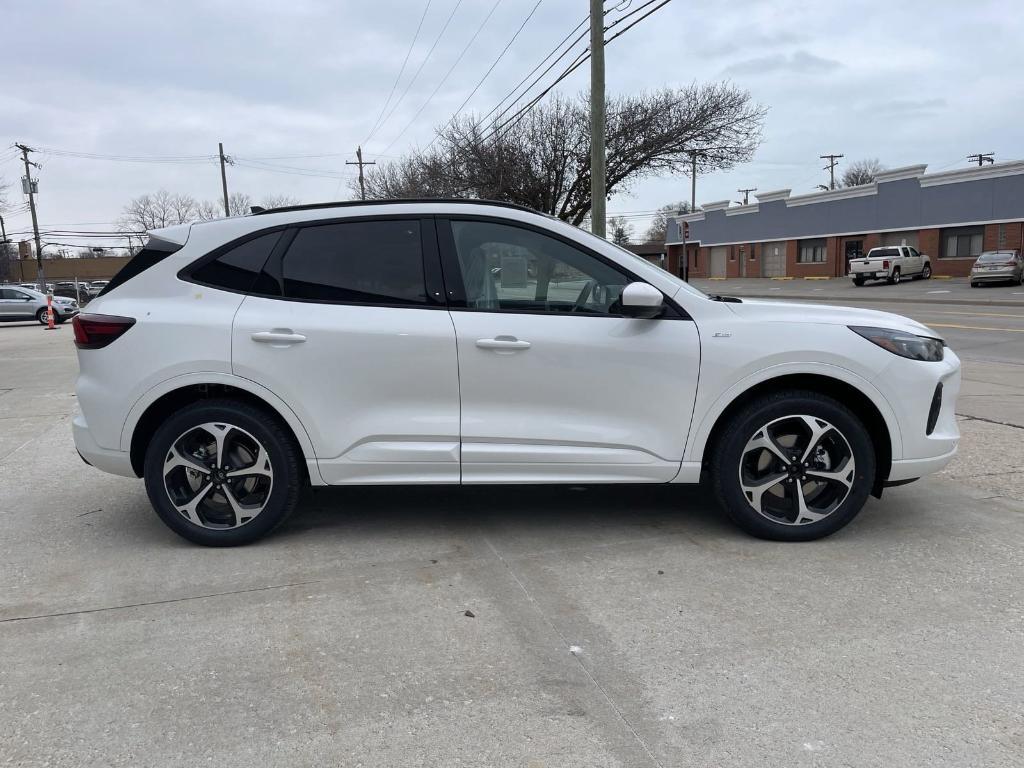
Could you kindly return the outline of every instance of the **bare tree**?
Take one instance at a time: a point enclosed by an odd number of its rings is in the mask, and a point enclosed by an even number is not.
[[[9,188],[9,185],[3,177],[0,177],[0,213],[2,213],[8,209],[8,204],[6,195]]]
[[[200,221],[207,221],[224,217],[223,205],[222,201],[205,200],[197,202],[196,211],[196,219]]]
[[[623,218],[618,216],[607,219],[607,229],[610,235],[610,239],[617,245],[624,246],[630,242],[633,232],[633,225]]]
[[[667,225],[669,217],[684,214],[690,212],[690,205],[689,201],[679,201],[679,202],[667,204],[659,207],[645,233],[646,240],[649,242],[664,242],[667,236]]]
[[[259,205],[266,209],[294,206],[301,204],[298,199],[288,195],[282,194],[267,195],[261,198]]]
[[[142,195],[132,200],[126,205],[118,222],[119,227],[122,231],[139,232],[170,226],[188,221],[190,217],[180,215],[188,209],[183,203],[180,195],[173,195],[166,190],[161,189],[154,193]],[[186,212],[194,214],[194,199],[193,209]]]
[[[841,178],[841,186],[848,187],[869,184],[874,181],[878,173],[884,170],[884,167],[876,157],[872,159],[865,159],[853,162],[845,170]]]
[[[365,178],[368,198],[437,197],[489,198],[522,204],[579,225],[590,211],[590,160],[589,99],[585,93],[573,99],[557,96],[523,114],[519,120],[486,124],[478,117],[464,116],[439,127],[434,145],[395,162],[374,166]],[[607,102],[607,195],[626,190],[642,179],[656,175],[689,175],[691,168],[691,152],[697,152],[698,173],[727,169],[750,158],[760,142],[766,109],[752,101],[750,94],[725,82],[612,98]]]

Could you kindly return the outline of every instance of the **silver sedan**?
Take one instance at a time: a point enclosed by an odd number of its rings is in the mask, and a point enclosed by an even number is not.
[[[47,324],[47,297],[39,291],[17,285],[0,286],[0,321],[30,320],[34,319],[43,324]],[[79,305],[73,298],[54,296],[53,301],[54,319],[55,323],[61,323],[79,313]]]
[[[1013,250],[1004,250],[1000,251],[988,251],[981,254],[973,266],[970,273],[970,283],[972,287],[978,287],[983,283],[1006,282],[1024,284],[1024,262],[1019,251]]]

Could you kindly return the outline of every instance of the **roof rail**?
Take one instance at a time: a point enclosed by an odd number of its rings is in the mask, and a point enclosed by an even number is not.
[[[509,208],[535,213],[543,213],[524,205],[496,200],[461,198],[391,198],[393,199],[354,200],[303,204],[264,209],[254,206],[251,210],[251,215],[262,215],[274,213],[344,207],[414,203],[436,203],[451,204],[484,205]]]

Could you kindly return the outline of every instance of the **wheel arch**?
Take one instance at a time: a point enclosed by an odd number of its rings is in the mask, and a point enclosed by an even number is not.
[[[208,399],[230,397],[257,407],[279,420],[292,436],[304,457],[310,480],[317,484],[322,483],[317,466],[313,446],[307,431],[293,411],[271,391],[249,380],[226,374],[190,374],[169,380],[149,390],[131,409],[122,428],[121,445],[130,455],[132,467],[138,476],[142,476],[146,450],[152,436],[161,423],[173,412],[190,404]]]
[[[901,458],[901,437],[895,415],[883,396],[866,381],[856,379],[850,372],[792,371],[776,371],[771,374],[748,378],[725,393],[695,432],[693,444],[687,451],[688,458],[703,465],[712,454],[730,418],[748,403],[761,396],[782,390],[793,389],[809,390],[832,397],[852,410],[864,423],[872,439],[878,471],[873,492],[877,495],[889,475],[894,458]]]

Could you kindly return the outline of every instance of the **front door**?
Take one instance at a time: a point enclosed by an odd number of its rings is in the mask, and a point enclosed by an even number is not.
[[[781,277],[786,275],[786,245],[785,241],[764,243],[761,249],[762,277]]]
[[[17,289],[9,288],[0,288],[0,319],[16,319],[24,317],[33,317],[30,308],[33,304],[29,295]]]
[[[710,272],[709,277],[719,277],[723,278],[727,276],[728,248],[724,246],[712,247],[710,253]]]
[[[846,240],[844,249],[845,259],[845,270],[844,274],[848,275],[850,272],[850,264],[853,259],[858,258],[864,255],[863,248],[863,240]]]
[[[234,374],[260,382],[293,408],[309,434],[322,478],[329,484],[382,483],[459,483],[459,394],[455,336],[451,319],[444,305],[432,218],[381,218],[302,226],[285,234],[264,269],[268,295],[247,295],[233,323],[232,363]]]
[[[523,225],[486,219],[438,220],[438,230],[457,339],[461,393],[462,473],[463,483],[526,482],[666,482],[677,474],[693,408],[699,363],[699,340],[694,323],[673,310],[665,318],[651,320],[624,318],[616,310],[621,290],[636,278],[578,244]]]

